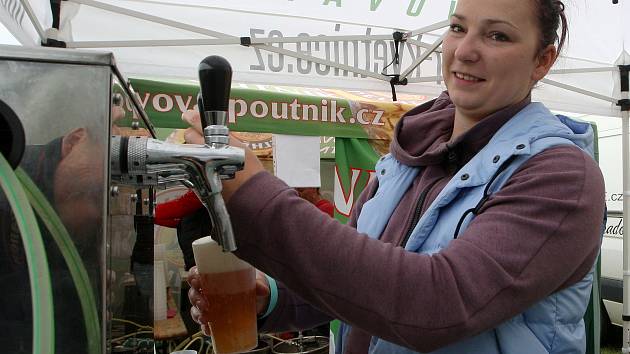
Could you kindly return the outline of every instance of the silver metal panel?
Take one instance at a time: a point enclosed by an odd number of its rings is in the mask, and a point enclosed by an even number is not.
[[[54,63],[39,61],[44,58],[35,55],[35,61],[29,61],[25,56],[15,60],[0,59],[0,99],[10,106],[23,124],[26,138],[26,150],[20,165],[34,181],[53,207],[68,231],[85,265],[96,299],[101,325],[101,335],[104,340],[106,311],[105,296],[106,292],[107,214],[109,183],[109,144],[111,105],[111,67],[104,65],[67,64],[58,59],[64,55],[52,55]],[[81,308],[69,270],[54,241],[41,224],[52,281],[55,316],[55,341],[58,352],[87,353],[85,333]],[[11,291],[23,294],[20,303],[8,303],[5,298],[3,307],[30,306],[29,289],[20,283],[29,284],[25,266],[21,281],[10,285],[3,282]],[[26,326],[24,331],[15,330],[10,337],[4,336],[3,352],[10,345],[30,347],[29,317],[25,315]],[[0,324],[10,327],[13,319],[5,319],[3,311],[0,315]],[[8,249],[9,254],[19,255],[19,248]],[[17,236],[4,234],[0,237],[13,237],[19,240],[19,232]],[[0,268],[0,274],[5,280],[6,270]],[[25,49],[22,54],[39,52]],[[5,55],[4,46],[0,52]]]
[[[125,319],[153,326],[151,305],[153,294],[153,236],[151,215],[154,207],[152,190],[120,186],[117,193],[110,193],[110,135],[114,134],[128,136],[139,135],[152,136],[153,129],[137,100],[129,90],[110,53],[85,52],[63,49],[0,46],[0,99],[16,113],[25,130],[26,150],[20,165],[38,185],[68,230],[87,270],[96,299],[101,326],[102,352],[107,353],[124,343],[127,334],[137,331],[136,327],[125,324]],[[4,296],[0,304],[0,346],[3,351],[20,352],[31,345],[30,293],[26,264],[18,265],[17,271],[5,266],[6,255],[21,257],[20,232],[11,225],[12,213],[0,191],[0,281],[12,291],[11,297]],[[69,270],[50,235],[43,231],[52,280],[55,321],[56,353],[88,353],[82,310]],[[149,220],[144,225],[142,236],[135,231],[136,220]],[[23,310],[18,317],[11,314],[14,308]],[[8,229],[15,235],[2,234]],[[133,347],[141,344],[127,344],[127,348]]]
[[[71,50],[62,48],[29,47],[5,45],[0,45],[0,60],[20,60],[65,63],[92,65],[103,65],[110,66],[115,64],[113,54],[107,52],[87,51]]]
[[[44,144],[77,128],[85,128],[98,135],[99,143],[108,146],[110,103],[109,104],[111,75],[109,66],[97,66],[0,60],[0,75],[3,79],[0,85],[0,98],[14,110],[24,125],[27,145],[36,144]]]
[[[135,107],[136,115],[142,122],[143,126],[147,128],[154,137],[155,133],[153,126],[145,112],[141,108],[139,101],[130,91],[126,83],[126,79],[118,69],[115,64],[115,60],[113,54],[108,52],[86,51],[81,51],[72,49],[58,48],[32,47],[28,47],[4,45],[0,45],[0,60],[38,62],[66,64],[86,65],[93,66],[109,66],[114,75],[121,84],[122,90],[124,91],[128,101]]]

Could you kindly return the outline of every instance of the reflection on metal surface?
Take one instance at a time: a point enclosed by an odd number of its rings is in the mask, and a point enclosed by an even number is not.
[[[107,237],[106,222],[108,187],[108,159],[111,71],[109,66],[102,64],[102,56],[95,54],[92,63],[78,62],[76,54],[65,57],[62,52],[19,48],[3,48],[0,63],[0,99],[12,107],[24,128],[26,145],[20,166],[34,182],[52,207],[67,230],[71,240],[85,266],[94,293],[100,324],[107,318],[105,307],[106,243]],[[19,232],[14,228],[15,217],[6,206],[5,196],[0,194],[0,275],[4,286],[12,291],[5,294],[0,305],[0,327],[3,333],[0,342],[3,352],[18,352],[32,346],[32,316],[29,298],[30,288],[23,257],[24,251],[19,239]],[[55,335],[56,351],[89,353],[85,320],[70,267],[48,232],[43,231],[47,259],[52,275],[52,292],[55,316]],[[105,343],[104,328],[99,342]]]
[[[71,269],[48,233],[43,232],[47,258],[51,272],[55,323],[55,344],[57,353],[106,353],[115,348],[126,348],[136,353],[153,352],[152,318],[153,276],[153,237],[151,215],[155,203],[154,192],[149,188],[110,186],[109,159],[110,134],[151,136],[153,129],[137,100],[116,68],[110,54],[41,48],[0,47],[0,100],[11,106],[24,128],[26,145],[20,166],[35,183],[68,231],[71,240],[85,266],[95,299],[100,328],[100,348],[88,347],[84,317]],[[10,292],[5,292],[0,307],[0,346],[3,352],[28,352],[32,345],[32,316],[29,298],[30,290],[20,235],[4,194],[0,194],[0,277]],[[136,200],[130,200],[130,194],[137,195]],[[143,205],[143,199],[148,199],[148,205]]]

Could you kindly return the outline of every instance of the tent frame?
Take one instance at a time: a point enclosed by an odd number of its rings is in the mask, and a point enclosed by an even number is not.
[[[619,65],[620,85],[619,92],[621,98],[617,104],[621,107],[622,127],[622,162],[623,169],[622,173],[623,183],[623,251],[622,257],[623,261],[623,306],[622,310],[623,330],[622,353],[630,353],[630,234],[628,231],[630,212],[630,156],[629,152],[630,142],[630,73],[630,65]]]

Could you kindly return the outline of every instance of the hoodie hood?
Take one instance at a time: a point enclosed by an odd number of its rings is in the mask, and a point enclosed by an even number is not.
[[[454,125],[455,107],[446,90],[439,97],[414,108],[405,114],[395,127],[394,136],[390,148],[390,153],[400,162],[409,166],[426,166],[447,162],[456,164],[456,170],[473,157],[508,120],[531,102],[530,95],[518,103],[499,110],[486,117],[470,129],[450,142]]]

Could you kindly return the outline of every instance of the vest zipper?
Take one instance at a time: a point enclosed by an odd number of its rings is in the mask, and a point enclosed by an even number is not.
[[[438,178],[423,190],[415,207],[415,209],[411,224],[406,233],[405,236],[401,242],[401,247],[405,247],[411,235],[413,230],[419,221],[422,214],[422,207],[424,203],[429,191],[434,187],[436,183],[442,179]]]

